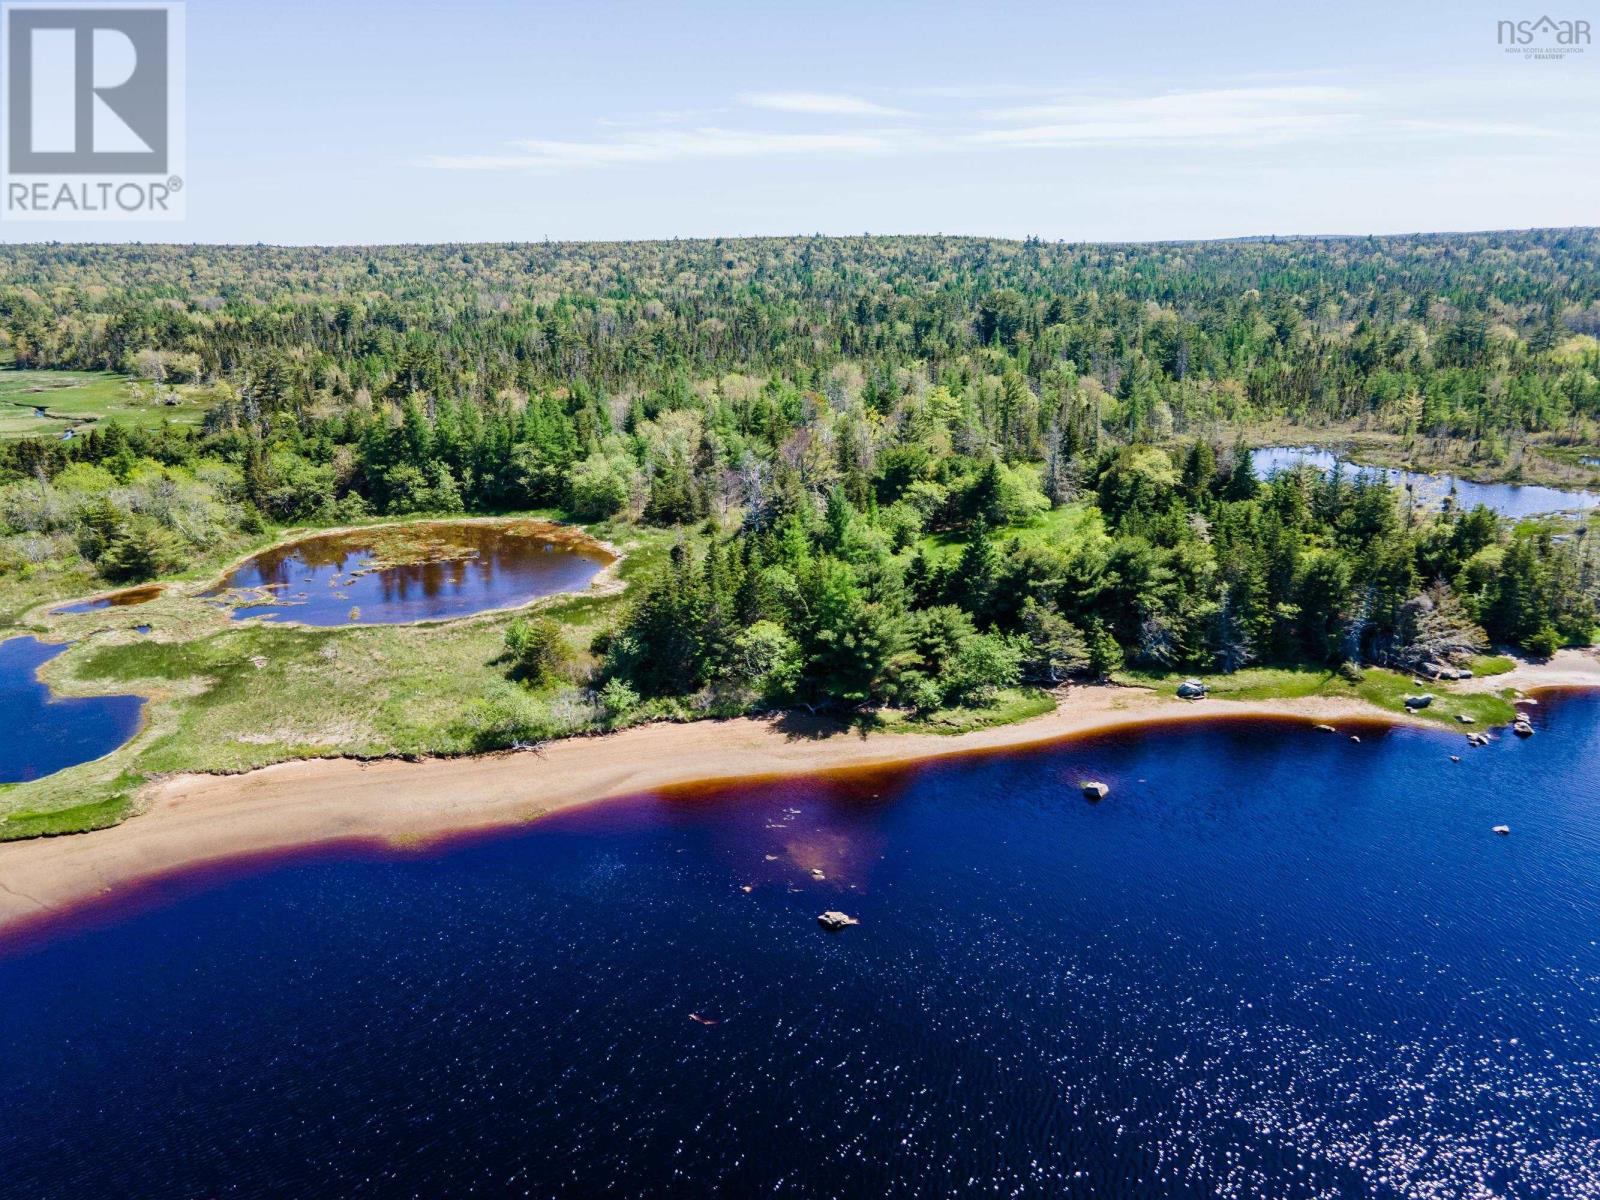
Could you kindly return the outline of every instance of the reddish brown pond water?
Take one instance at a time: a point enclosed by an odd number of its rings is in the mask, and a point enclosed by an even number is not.
[[[547,522],[523,520],[499,523],[429,522],[318,535],[264,551],[235,568],[208,595],[234,604],[234,619],[256,618],[328,626],[356,623],[397,623],[458,617],[489,610],[516,606],[546,595],[583,589],[614,557],[582,532]]]
[[[112,607],[125,607],[146,603],[157,598],[163,590],[160,585],[148,584],[122,590],[84,601],[62,606],[52,610],[53,615],[84,613]]]

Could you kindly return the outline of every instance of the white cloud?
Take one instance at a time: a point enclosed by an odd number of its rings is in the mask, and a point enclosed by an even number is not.
[[[987,111],[986,116],[1004,121],[1070,120],[1088,115],[1157,116],[1174,112],[1203,112],[1213,114],[1257,113],[1284,108],[1295,110],[1348,104],[1363,99],[1363,93],[1349,88],[1318,85],[1265,85],[1254,87],[1173,91],[1147,96],[1090,95],[1061,97],[1049,103]]]
[[[882,133],[800,133],[730,130],[712,127],[689,130],[668,130],[641,132],[601,141],[523,140],[511,143],[515,153],[483,155],[433,155],[424,160],[428,166],[454,170],[559,170],[628,164],[661,163],[687,159],[878,153],[893,149],[893,139]]]
[[[1517,138],[1557,138],[1567,136],[1560,131],[1526,123],[1485,119],[1465,119],[1399,119],[1389,123],[1393,129],[1413,133],[1428,135],[1492,138],[1506,137]]]
[[[1014,99],[1025,97],[1047,97],[1059,95],[1061,91],[1060,86],[1045,86],[1033,84],[998,83],[962,83],[958,84],[923,85],[894,88],[895,94],[917,97],[956,100],[991,100]]]
[[[873,116],[906,116],[910,114],[902,110],[847,94],[806,92],[801,90],[760,93],[747,93],[739,96],[739,102],[747,106],[778,111],[814,115]]]
[[[1033,148],[1088,144],[1166,142],[1204,143],[1281,141],[1328,137],[1351,131],[1361,119],[1352,108],[1362,95],[1349,89],[1317,86],[1286,87],[1282,86],[1176,92],[1144,97],[1097,97],[991,111],[985,115],[1000,123],[1023,121],[1029,124],[982,131],[972,136],[975,142]]]
[[[1262,146],[1368,144],[1438,155],[1492,146],[1502,150],[1508,139],[1544,139],[1579,136],[1559,114],[1504,104],[1504,94],[1473,94],[1443,80],[1406,80],[1360,88],[1265,81],[1258,85],[1143,94],[1052,94],[1035,103],[1003,108],[980,108],[975,101],[910,122],[886,120],[867,128],[791,130],[742,129],[702,123],[710,109],[684,113],[679,120],[664,113],[662,126],[616,125],[599,138],[517,140],[505,153],[432,155],[421,161],[437,169],[557,171],[694,160],[907,155],[1092,149],[1123,146],[1170,151],[1162,161],[1169,170],[1185,147],[1247,151]],[[740,96],[740,104],[811,116],[876,115],[896,112],[850,95],[826,93],[776,92]]]

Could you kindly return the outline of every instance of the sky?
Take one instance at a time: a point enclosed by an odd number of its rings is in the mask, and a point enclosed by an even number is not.
[[[188,0],[186,219],[179,223],[0,224],[0,240],[346,243],[660,238],[745,235],[939,233],[1093,241],[1537,227],[1600,224],[1600,45],[1557,61],[1528,58],[1496,44],[1497,21],[1541,16],[1517,0],[1414,3],[1071,2],[907,3],[877,0],[509,2],[505,0]],[[1549,10],[1555,18],[1600,17],[1593,7]]]

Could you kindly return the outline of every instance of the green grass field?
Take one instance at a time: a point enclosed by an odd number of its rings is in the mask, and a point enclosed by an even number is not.
[[[1015,539],[1023,544],[1048,544],[1069,552],[1083,545],[1108,540],[1099,510],[1089,505],[1072,503],[1007,526],[998,535],[1005,539]],[[958,560],[968,541],[965,531],[947,531],[923,536],[917,543],[931,561],[943,563]]]
[[[12,439],[33,436],[58,437],[69,430],[82,432],[94,423],[114,418],[126,425],[153,428],[166,422],[194,426],[202,422],[208,403],[204,389],[184,385],[159,388],[159,395],[177,394],[180,404],[168,406],[157,399],[158,389],[111,372],[92,372],[0,369],[0,438]]]
[[[1162,673],[1125,670],[1114,675],[1117,682],[1150,688],[1163,695],[1176,696],[1178,686],[1184,679],[1195,678],[1206,684],[1212,697],[1236,700],[1265,700],[1318,696],[1363,700],[1390,713],[1406,713],[1405,697],[1423,692],[1433,693],[1435,700],[1429,707],[1416,710],[1417,717],[1459,728],[1458,714],[1472,717],[1477,727],[1508,723],[1515,715],[1514,705],[1503,695],[1481,692],[1459,692],[1454,684],[1433,682],[1418,686],[1408,675],[1382,668],[1366,668],[1358,681],[1347,680],[1339,672],[1319,667],[1292,668],[1247,668],[1230,675],[1195,675],[1180,672]]]
[[[855,719],[851,725],[863,732],[931,733],[952,735],[1024,721],[1053,711],[1057,703],[1048,692],[1032,687],[1002,689],[988,705],[980,707],[958,707],[919,713],[897,710],[882,710]]]

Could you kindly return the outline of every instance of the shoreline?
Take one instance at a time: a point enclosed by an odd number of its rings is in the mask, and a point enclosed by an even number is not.
[[[178,775],[150,783],[142,812],[117,826],[85,833],[0,843],[0,936],[8,940],[141,888],[224,866],[339,846],[414,851],[453,839],[521,828],[551,813],[622,797],[693,784],[711,785],[892,766],[979,753],[1034,747],[1075,737],[1158,724],[1243,718],[1412,727],[1457,736],[1448,726],[1378,708],[1363,701],[1321,697],[1252,701],[1168,699],[1140,689],[1095,684],[1067,689],[1052,712],[1030,720],[958,734],[841,731],[833,721],[795,715],[639,726],[616,733],[557,741],[543,748],[464,758],[296,760],[234,775]],[[1600,687],[1600,661],[1569,651],[1547,664],[1526,664],[1509,673],[1472,682],[1471,690]]]
[[[1404,439],[1400,435],[1337,422],[1320,425],[1270,422],[1248,431],[1246,439],[1253,449],[1297,446],[1333,451],[1342,444],[1356,465],[1403,470],[1440,476],[1449,475],[1466,482],[1490,486],[1522,487],[1531,486],[1576,493],[1600,493],[1600,471],[1564,461],[1558,453],[1564,449],[1579,453],[1579,448],[1548,440],[1525,440],[1519,462],[1523,474],[1511,478],[1511,463],[1491,464],[1453,461],[1447,455],[1411,452],[1403,448]]]

